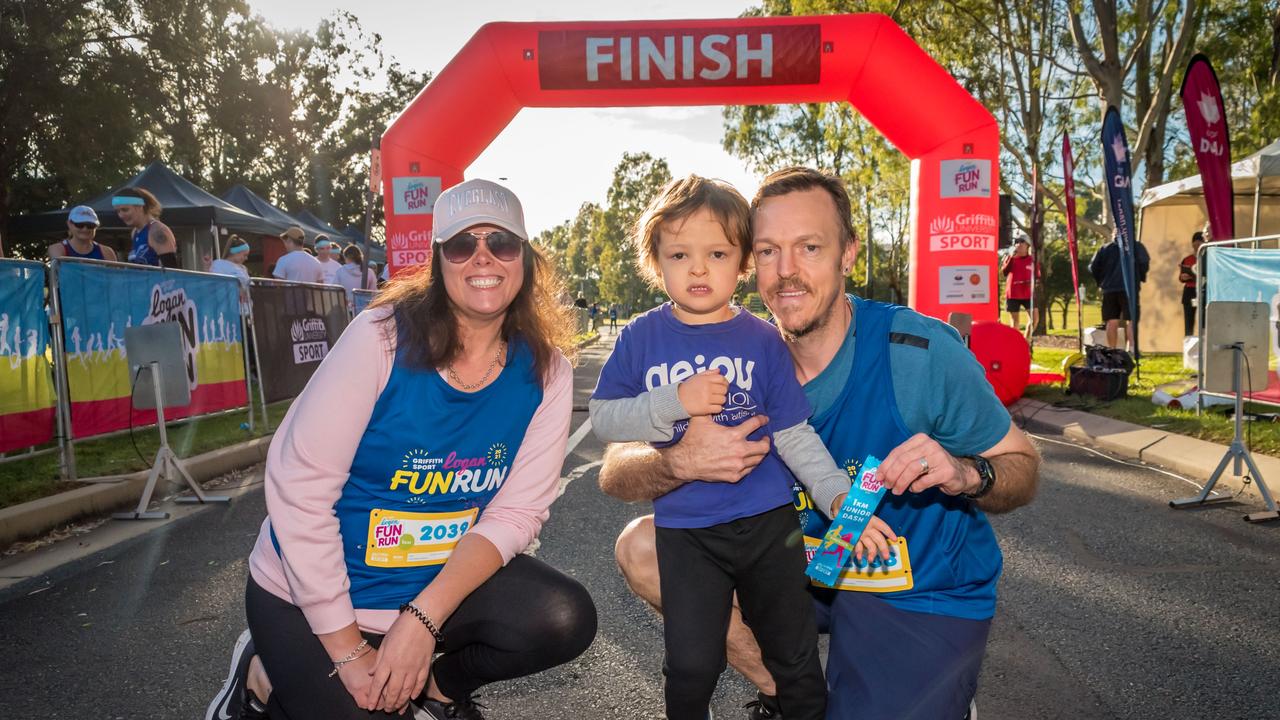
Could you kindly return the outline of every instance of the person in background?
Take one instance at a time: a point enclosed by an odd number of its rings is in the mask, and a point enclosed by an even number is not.
[[[176,240],[171,229],[159,220],[162,208],[159,202],[152,193],[142,188],[124,188],[111,199],[119,220],[132,229],[131,244],[128,261],[133,263],[160,267],[179,268]]]
[[[325,283],[324,270],[318,260],[305,250],[304,242],[305,234],[299,226],[291,226],[280,236],[287,253],[278,259],[271,274],[276,278],[292,282]]]
[[[366,279],[362,288],[360,273],[363,257],[361,250],[355,245],[348,245],[342,253],[346,263],[340,266],[336,273],[336,284],[341,285],[346,293],[348,305],[353,306],[354,299],[353,291],[357,289],[373,290],[377,289],[377,275],[372,267],[366,268]]]
[[[1028,322],[1023,331],[1029,342],[1038,320],[1038,309],[1032,310],[1032,276],[1034,265],[1034,259],[1030,253],[1031,245],[1025,236],[1019,236],[1015,242],[1013,251],[1005,260],[1001,268],[1001,274],[1007,277],[1006,286],[1006,310],[1010,313],[1013,326],[1021,328],[1020,310],[1026,310],[1028,314]]]
[[[1132,344],[1132,324],[1140,315],[1140,285],[1145,281],[1150,263],[1149,255],[1142,242],[1134,242],[1135,285],[1139,298],[1135,298],[1136,316],[1131,319],[1126,290],[1124,283],[1120,248],[1118,235],[1114,234],[1111,242],[1099,248],[1090,262],[1089,271],[1098,284],[1102,294],[1102,318],[1106,325],[1106,336],[1108,347],[1117,348],[1119,321],[1126,320],[1126,344]]]
[[[336,244],[326,235],[322,234],[317,236],[314,245],[317,259],[322,269],[323,275],[323,282],[329,284],[336,284],[336,275],[342,264],[332,257]]]
[[[68,215],[67,225],[69,237],[48,247],[48,258],[68,257],[85,258],[116,261],[117,257],[114,250],[95,241],[96,231],[100,224],[97,214],[90,206],[81,205],[72,208]]]
[[[391,278],[390,275],[389,262],[384,262],[382,266],[381,271],[379,277],[382,283],[389,282]]]
[[[1179,266],[1178,280],[1183,283],[1182,296],[1182,301],[1184,320],[1184,336],[1192,336],[1197,334],[1196,321],[1196,309],[1198,294],[1198,276],[1196,269],[1198,251],[1205,241],[1205,232],[1198,231],[1193,234],[1191,239],[1192,253],[1182,259]]]
[[[600,313],[599,302],[593,302],[589,309],[590,325],[590,329],[594,331],[598,328]]]
[[[617,303],[612,303],[609,308],[609,315],[611,332],[616,335],[618,326],[618,313],[619,311]]]
[[[250,276],[245,266],[250,250],[249,243],[237,235],[231,235],[227,241],[224,257],[213,261],[210,267],[210,272],[234,277],[240,282],[241,314],[248,314],[249,304],[249,292]]]

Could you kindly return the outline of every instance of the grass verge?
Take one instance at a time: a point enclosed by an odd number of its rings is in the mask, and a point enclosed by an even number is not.
[[[149,468],[158,448],[158,434],[153,426],[146,429],[135,429],[133,435],[137,450],[127,434],[75,442],[77,475],[84,478],[126,474]],[[63,482],[60,478],[58,453],[44,455],[0,464],[0,507],[6,507],[83,486],[79,483]],[[169,444],[180,457],[189,457],[265,435],[258,410],[254,434],[240,427],[247,420],[244,412],[195,419],[185,423],[168,425]],[[282,401],[267,407],[272,429],[279,425],[292,401]]]
[[[1148,353],[1143,355],[1140,378],[1137,372],[1130,377],[1129,397],[1110,401],[1101,401],[1091,397],[1065,393],[1065,384],[1029,386],[1024,396],[1062,407],[1075,409],[1226,445],[1231,442],[1234,432],[1233,418],[1226,411],[1231,406],[1215,406],[1197,417],[1195,409],[1173,409],[1157,405],[1151,401],[1152,393],[1159,385],[1191,378],[1195,372],[1183,368],[1181,355],[1170,353]],[[1267,455],[1280,456],[1280,423],[1260,419],[1246,423],[1246,432],[1251,433],[1249,444],[1251,449]],[[1048,371],[1063,372],[1062,361],[1075,350],[1036,347],[1033,351],[1033,363]],[[1261,412],[1274,412],[1274,408],[1245,408]]]

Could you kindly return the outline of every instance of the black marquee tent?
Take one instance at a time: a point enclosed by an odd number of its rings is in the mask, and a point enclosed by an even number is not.
[[[323,233],[328,234],[327,230],[290,215],[261,197],[245,186],[238,184],[229,189],[222,195],[222,199],[242,210],[255,214],[274,223],[281,225],[283,229],[296,224],[302,229],[309,239],[313,239],[315,235]]]
[[[314,228],[333,239],[345,239],[346,236],[340,231],[333,227],[317,216],[307,210],[304,209],[292,215],[300,224]]]
[[[175,173],[161,162],[157,161],[147,166],[144,170],[108,191],[86,202],[72,204],[84,204],[94,208],[104,229],[123,229],[123,225],[117,218],[110,201],[116,192],[127,187],[142,187],[154,194],[162,205],[161,220],[171,227],[203,229],[206,235],[212,225],[235,232],[276,235],[287,226],[244,210],[209,193]],[[65,232],[68,208],[14,218],[11,228],[16,234],[52,234]]]

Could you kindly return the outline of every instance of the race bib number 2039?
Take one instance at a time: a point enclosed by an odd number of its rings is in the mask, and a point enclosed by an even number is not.
[[[366,548],[366,564],[373,567],[400,568],[445,564],[462,535],[475,523],[479,509],[472,508],[456,512],[422,513],[375,509],[370,512],[369,531]]]

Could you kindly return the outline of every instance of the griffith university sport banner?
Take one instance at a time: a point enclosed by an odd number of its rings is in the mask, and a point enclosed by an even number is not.
[[[56,397],[53,384],[48,322],[45,306],[45,266],[37,262],[0,259],[0,453],[45,443],[54,437]]]
[[[270,403],[298,396],[347,326],[349,319],[345,290],[338,286],[288,282],[256,278],[250,284],[259,371],[266,402]]]
[[[129,327],[174,321],[180,325],[192,403],[182,408],[166,408],[166,419],[175,419],[243,406],[247,403],[239,305],[239,283],[235,278],[212,274],[59,259],[54,264],[61,306],[73,435],[81,438],[129,428],[131,380],[125,351],[124,330]],[[134,426],[155,422],[154,410],[135,410],[132,421]]]
[[[1102,130],[1103,153],[1107,178],[1106,184],[1120,249],[1121,262],[1130,318],[1137,318],[1138,299],[1137,295],[1138,283],[1136,276],[1134,243],[1136,237],[1135,233],[1129,150],[1119,111],[1112,105],[1106,110]],[[1137,355],[1138,323],[1135,319],[1133,323],[1133,347]]]
[[[1214,241],[1231,239],[1235,238],[1233,188],[1231,176],[1231,154],[1228,128],[1225,118],[1225,110],[1217,78],[1207,57],[1197,53],[1189,63],[1180,92],[1183,102],[1192,148],[1200,171],[1205,197],[1206,208]]]

